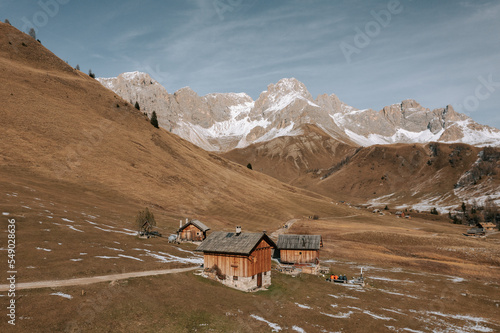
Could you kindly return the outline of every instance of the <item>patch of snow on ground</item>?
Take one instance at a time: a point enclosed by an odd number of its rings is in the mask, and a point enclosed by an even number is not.
[[[52,219],[54,217],[50,216],[48,216],[46,217]]]
[[[176,249],[182,252],[191,253],[189,254],[196,255],[194,252],[180,248],[181,247],[177,247]]]
[[[68,227],[69,228],[75,231],[80,232],[85,232],[83,231],[78,229],[73,226],[69,225],[67,225]]]
[[[87,255],[87,253],[80,253],[80,255]]]
[[[295,303],[297,306],[303,309],[310,309],[312,308],[307,305],[296,303]]]
[[[335,315],[322,312],[320,313],[322,314],[329,317],[333,318],[344,319],[349,318],[353,313],[354,312],[350,311],[346,313],[339,313]]]
[[[107,246],[103,248],[109,249],[115,251],[124,252],[124,250],[122,249],[115,248],[111,247],[107,247]]]
[[[339,299],[340,298],[358,299],[360,298],[358,298],[353,296],[345,295],[337,295],[329,294],[329,296]]]
[[[7,212],[3,212],[2,215],[4,216],[8,216],[11,214]]]
[[[94,228],[96,228],[102,231],[108,232],[112,232],[124,234],[132,236],[136,236],[137,234],[137,232],[129,232],[117,230],[114,230],[104,229],[97,226],[94,226]],[[123,230],[127,230],[129,229],[125,229]]]
[[[398,310],[391,309],[385,308],[380,308],[383,310],[399,314],[404,315],[406,315],[402,312],[400,312],[402,311],[398,309]]]
[[[423,331],[410,329],[411,328],[403,328],[404,331],[406,331],[414,333],[424,333]]]
[[[103,256],[95,256],[96,258],[107,259],[118,259],[121,257],[117,257]]]
[[[28,206],[22,206],[22,208],[30,209],[31,211],[32,208]]]
[[[53,250],[44,248],[36,247],[37,250],[42,250],[47,252],[51,252]]]
[[[71,222],[72,223],[75,221],[65,218],[61,218],[62,220],[66,222]]]
[[[282,330],[282,328],[277,324],[270,322],[259,316],[252,314],[249,316],[259,321],[261,321],[267,323],[270,328],[271,326],[272,332],[278,332]]]
[[[68,299],[72,299],[73,297],[71,295],[60,292],[56,292],[58,293],[52,293],[49,295],[53,295],[62,297]]]
[[[365,310],[362,312],[370,316],[375,319],[390,321],[391,320],[395,320],[394,318],[388,317],[382,315],[378,315],[371,312],[367,310]]]
[[[411,295],[405,294],[389,291],[383,289],[379,289],[379,291],[389,294],[401,296],[404,296],[415,299],[418,299],[418,297]]]
[[[184,258],[176,256],[167,253],[161,252],[157,252],[160,253],[162,255],[168,256],[172,262],[173,261],[184,263],[198,264],[202,264],[204,261],[203,257],[199,256],[196,257]]]
[[[76,259],[70,259],[70,261],[74,261],[75,262],[84,260],[82,258],[78,258]]]
[[[465,280],[464,278],[458,277],[454,277],[449,279],[450,281],[455,283],[464,282]]]
[[[119,257],[127,258],[132,259],[139,261],[143,261],[144,260],[135,257],[121,254],[118,254]]]
[[[292,328],[292,330],[300,333],[305,333],[307,332],[303,329],[299,327],[294,325]]]
[[[391,282],[408,283],[414,283],[414,281],[406,280],[402,280],[394,279],[383,277],[374,276],[370,276],[369,278],[374,280],[378,280]]]

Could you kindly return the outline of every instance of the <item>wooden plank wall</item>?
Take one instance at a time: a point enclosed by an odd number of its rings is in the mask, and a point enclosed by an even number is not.
[[[253,252],[249,256],[213,253],[204,253],[204,267],[210,268],[217,264],[222,273],[230,277],[234,276],[249,277],[259,273],[266,272],[271,270],[271,246],[266,241],[262,240]]]
[[[288,263],[295,263],[299,264],[306,263],[315,263],[317,257],[319,259],[319,250],[280,250],[280,258],[281,262]]]
[[[184,229],[183,230],[180,235],[180,239],[182,240],[197,241],[203,241],[203,232],[195,226],[194,225],[190,225]],[[201,233],[198,237],[197,233]]]

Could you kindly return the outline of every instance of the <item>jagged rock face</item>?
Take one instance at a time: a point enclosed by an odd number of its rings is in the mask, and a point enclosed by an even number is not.
[[[169,94],[160,84],[144,73],[135,72],[122,74],[116,78],[98,80],[104,85],[132,103],[139,102],[142,109],[150,115],[155,110],[161,126],[207,150],[222,151],[245,147],[253,143],[269,141],[277,137],[302,135],[302,125],[315,124],[333,138],[343,143],[367,146],[375,144],[445,142],[461,142],[479,146],[489,145],[500,146],[500,130],[477,124],[471,118],[455,112],[451,105],[430,111],[411,99],[385,107],[380,112],[371,109],[359,110],[344,103],[335,95],[320,95],[314,100],[304,84],[295,79],[283,79],[275,84],[270,84],[255,102],[247,95],[243,93],[210,94],[205,96],[199,96],[188,87],[179,90],[173,94]]]

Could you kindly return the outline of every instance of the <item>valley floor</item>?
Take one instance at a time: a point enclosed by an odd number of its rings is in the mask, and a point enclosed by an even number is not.
[[[55,286],[16,290],[16,327],[8,325],[6,315],[0,322],[1,332],[243,332],[495,332],[500,330],[498,316],[500,304],[500,235],[494,234],[482,239],[473,239],[462,236],[467,227],[448,223],[445,219],[430,220],[423,217],[410,220],[372,214],[367,210],[351,208],[353,212],[343,217],[321,217],[317,220],[298,217],[289,221],[289,227],[278,232],[322,234],[324,244],[320,258],[334,273],[358,276],[362,266],[367,283],[365,288],[327,283],[325,277],[305,275],[293,277],[273,271],[270,290],[251,293],[237,291],[201,277],[199,270],[164,275],[133,277],[135,273],[198,266],[203,260],[192,244],[170,245],[165,238],[137,239],[131,218],[138,210],[113,193],[69,189],[62,183],[39,183],[13,179],[2,182],[0,213],[2,232],[0,254],[4,261],[7,253],[5,243],[8,218],[16,221],[18,283],[33,283],[37,281],[74,279],[116,274],[131,274],[128,278],[78,286]],[[9,300],[7,292],[1,291],[0,302],[4,310]],[[161,226],[161,232],[167,235],[172,231],[169,226]]]

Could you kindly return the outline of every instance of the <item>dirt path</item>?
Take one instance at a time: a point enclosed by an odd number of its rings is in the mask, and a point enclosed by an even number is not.
[[[32,282],[20,283],[16,283],[16,290],[27,289],[49,288],[54,287],[63,287],[81,285],[86,285],[96,283],[139,277],[179,273],[194,270],[200,268],[198,265],[193,267],[172,269],[157,270],[137,272],[133,272],[91,277],[69,279],[67,280],[52,280]],[[0,291],[9,291],[9,285],[0,285]]]
[[[284,228],[282,227],[271,233],[270,237],[274,238],[278,238],[279,235],[282,234],[286,233],[294,223],[298,221],[300,219],[292,219],[288,221],[284,224],[288,227]]]

